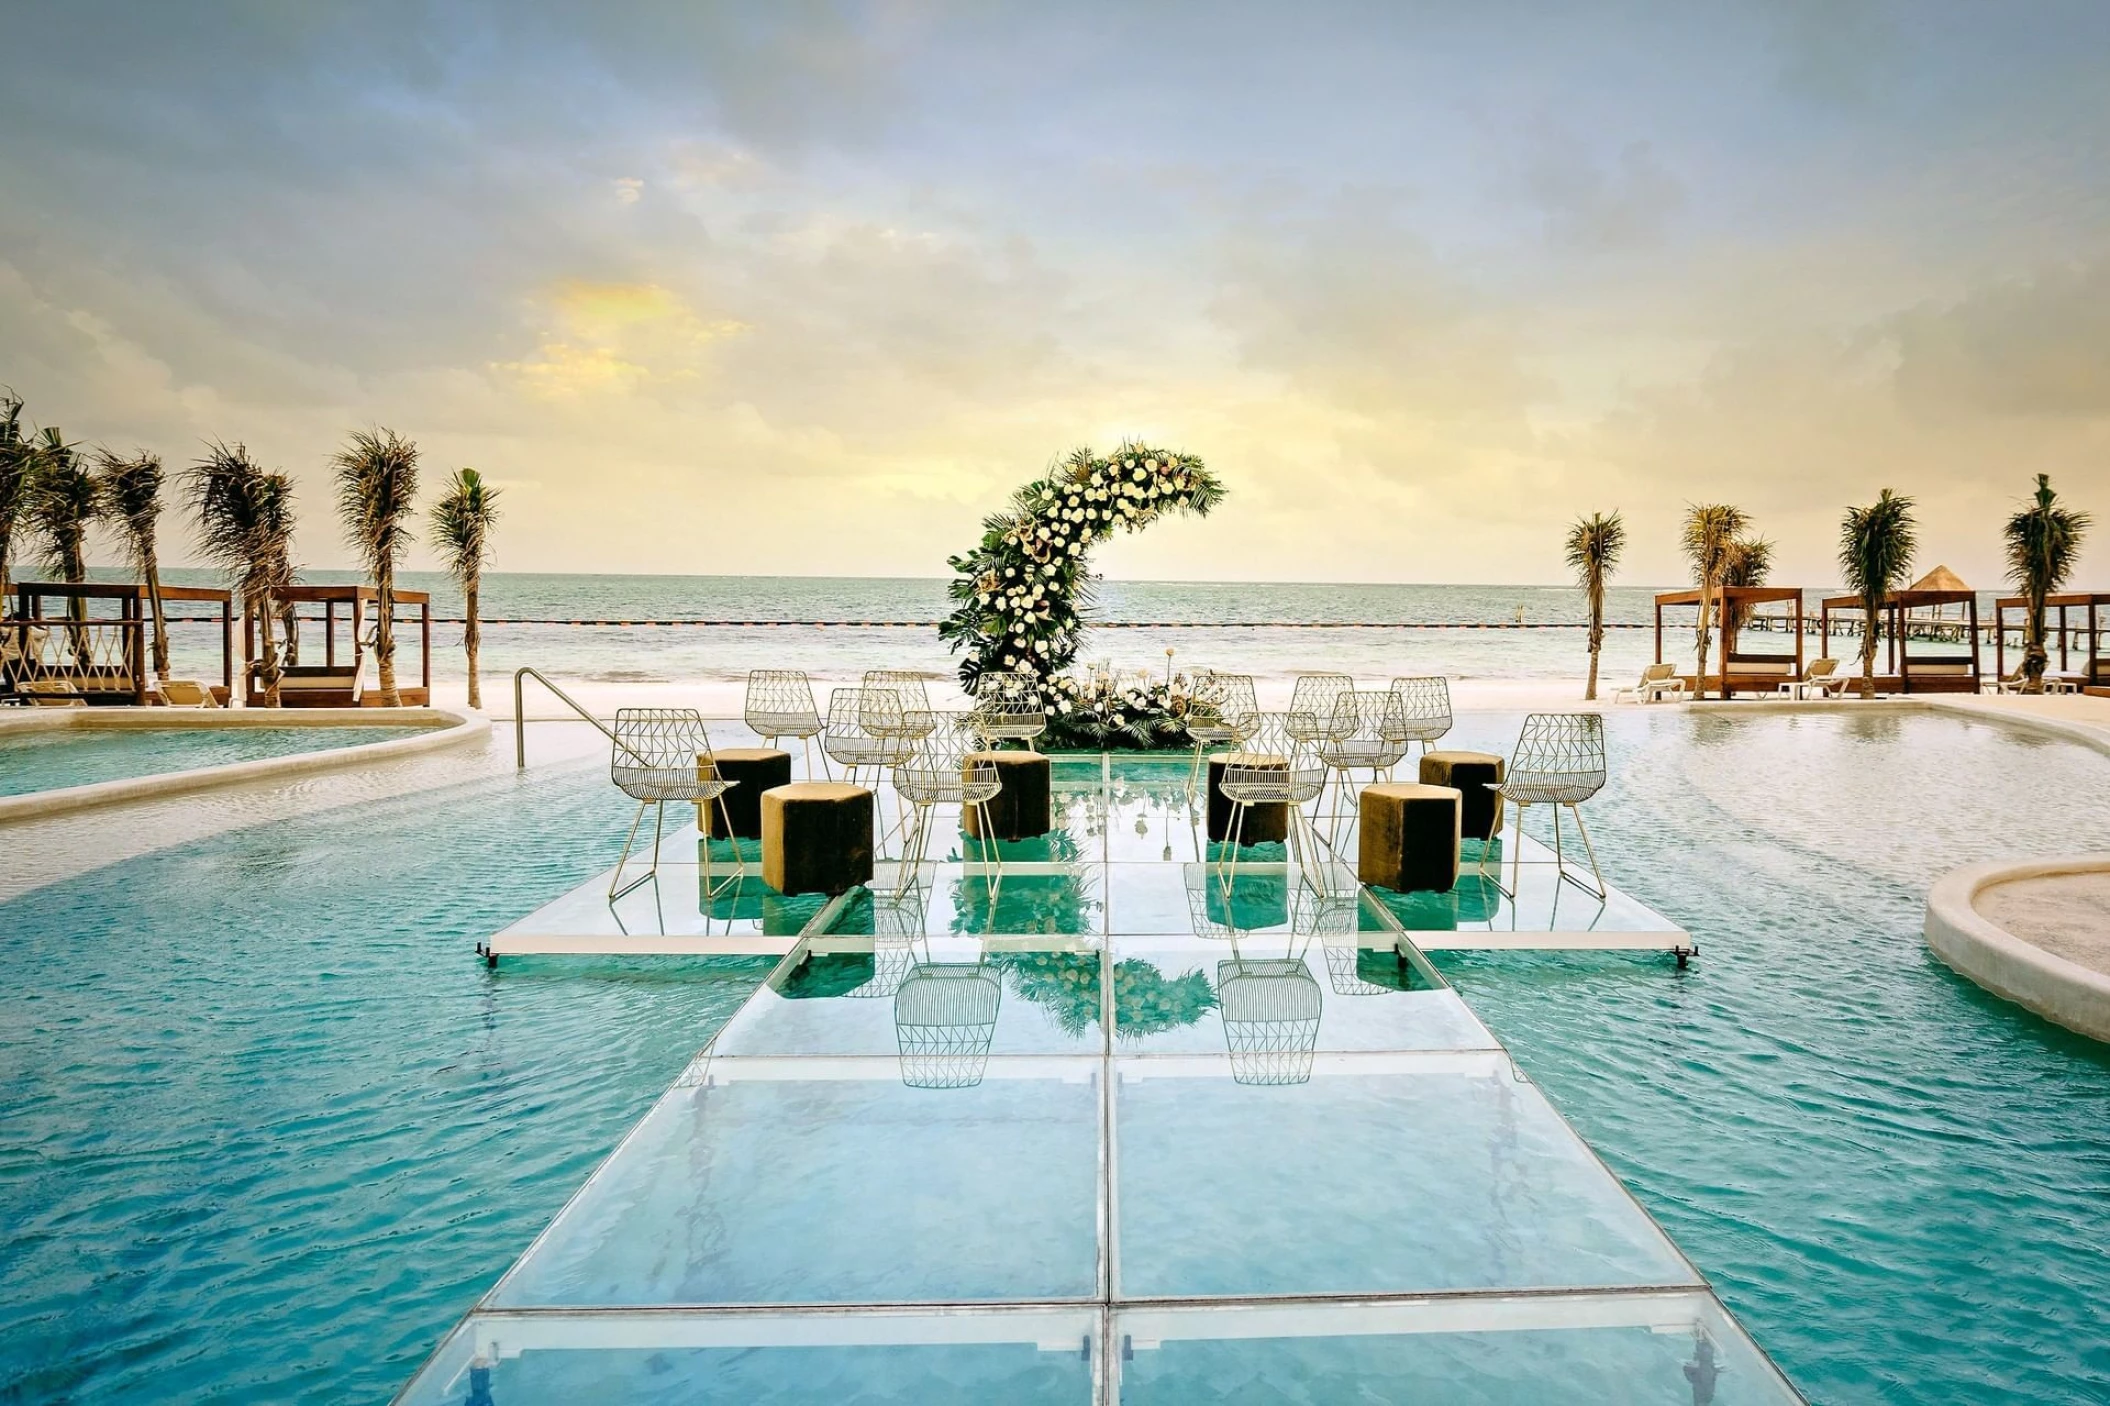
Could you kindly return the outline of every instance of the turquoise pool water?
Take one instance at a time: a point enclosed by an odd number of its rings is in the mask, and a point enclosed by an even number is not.
[[[0,732],[0,797],[306,752],[321,751],[406,737],[421,729],[391,726],[299,727],[63,728]]]
[[[625,816],[596,765],[543,771],[261,828],[122,863],[0,905],[0,1128],[0,1398],[23,1401],[380,1399],[386,1397],[521,1250],[759,978],[761,962],[511,963],[492,976],[465,955],[469,944],[612,860]],[[1621,1174],[1799,1387],[1822,1402],[2091,1402],[2110,1393],[2099,1305],[2110,1298],[2110,1057],[1984,995],[1928,958],[1918,936],[1921,895],[1934,872],[1991,853],[2110,846],[2110,757],[1947,718],[1903,715],[1741,718],[1633,710],[1614,714],[1615,781],[1592,814],[1611,879],[1688,924],[1703,948],[1689,973],[1655,957],[1445,957],[1441,964],[1565,1114]],[[1508,747],[1516,719],[1466,718],[1454,741]],[[756,1388],[779,1379],[746,1358],[727,1369]],[[1311,1402],[1327,1401],[1321,1380],[1291,1363]]]
[[[767,964],[742,959],[669,966],[559,961],[487,973],[471,952],[475,940],[613,859],[626,819],[599,763],[512,775],[509,751],[490,781],[280,822],[107,867],[0,905],[0,1226],[0,1399],[13,1403],[134,1401],[325,1402],[386,1400],[464,1306],[502,1270],[762,975]]]

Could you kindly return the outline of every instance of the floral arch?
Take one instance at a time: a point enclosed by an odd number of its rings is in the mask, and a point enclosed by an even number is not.
[[[1125,441],[1113,454],[1102,458],[1083,448],[1014,493],[1010,510],[987,518],[979,547],[948,562],[957,575],[948,590],[956,609],[938,628],[949,648],[964,654],[959,675],[970,691],[985,672],[1030,672],[1040,680],[1051,715],[1052,744],[1157,746],[1182,741],[1182,692],[1171,679],[1157,685],[1086,684],[1069,675],[1088,625],[1095,578],[1089,573],[1089,550],[1118,530],[1135,531],[1172,512],[1206,515],[1223,499],[1225,489],[1196,456]]]

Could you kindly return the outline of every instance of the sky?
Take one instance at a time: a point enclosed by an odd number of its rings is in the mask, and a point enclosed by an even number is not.
[[[1020,484],[1075,447],[1137,439],[1198,454],[1230,489],[1209,521],[1168,521],[1101,549],[1097,566],[1126,578],[1554,583],[1564,526],[1581,512],[1623,511],[1632,583],[1679,581],[1676,522],[1689,502],[1736,502],[1777,545],[1776,581],[1830,583],[1841,511],[1889,486],[1918,500],[1923,556],[1988,589],[1999,584],[1998,524],[2043,473],[2101,523],[2082,574],[2110,589],[2110,5],[1778,0],[1762,3],[1126,4],[276,3],[0,0],[0,379],[68,437],[188,463],[206,440],[237,442],[301,482],[300,559],[319,568],[348,563],[330,512],[327,460],[353,427],[388,426],[418,441],[428,484],[472,464],[504,488],[496,569],[934,576]]]

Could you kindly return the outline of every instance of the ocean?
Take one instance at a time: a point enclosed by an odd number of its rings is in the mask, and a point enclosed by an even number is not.
[[[484,578],[482,667],[488,679],[527,664],[561,680],[610,683],[732,682],[756,668],[802,668],[817,681],[853,681],[869,668],[904,668],[947,677],[958,665],[930,625],[948,611],[944,579],[610,575],[496,573]],[[1079,662],[1158,672],[1206,667],[1280,681],[1307,671],[1342,671],[1368,681],[1420,673],[1493,680],[1578,680],[1587,667],[1585,600],[1574,587],[1103,581],[1098,588],[1097,622]],[[1659,586],[1624,586],[1610,591],[1602,674],[1609,687],[1630,681],[1654,655],[1652,598]],[[217,672],[217,627],[189,623],[175,630],[178,671]],[[464,671],[459,623],[434,625],[433,670],[438,680],[459,679]],[[460,593],[444,574],[411,571],[400,579],[405,588],[432,591],[437,619],[461,615]],[[1668,625],[1672,658],[1691,653],[1690,625]],[[172,583],[216,584],[208,571],[170,570]],[[351,572],[310,571],[307,582],[349,582]],[[1850,655],[1855,643],[1842,637],[1834,647]],[[414,628],[398,648],[416,651]]]

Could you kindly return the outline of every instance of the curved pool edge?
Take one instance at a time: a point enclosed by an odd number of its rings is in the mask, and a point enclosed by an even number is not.
[[[2009,932],[1977,910],[1976,899],[1986,888],[2020,880],[2088,873],[2110,873],[2110,854],[2100,853],[2031,860],[1985,862],[1953,871],[1936,882],[1928,895],[1923,933],[1929,948],[1950,968],[1992,993],[2066,1029],[2100,1041],[2110,1042],[2110,976],[2061,957]]]
[[[488,736],[492,721],[482,713],[448,707],[388,709],[383,715],[365,708],[281,710],[201,710],[173,720],[167,710],[99,715],[84,709],[43,710],[20,720],[0,719],[0,736],[9,731],[45,731],[60,727],[102,730],[185,728],[397,726],[421,729],[413,735],[348,746],[107,781],[0,798],[0,826],[126,803],[204,792],[235,785],[343,770],[461,746]]]

